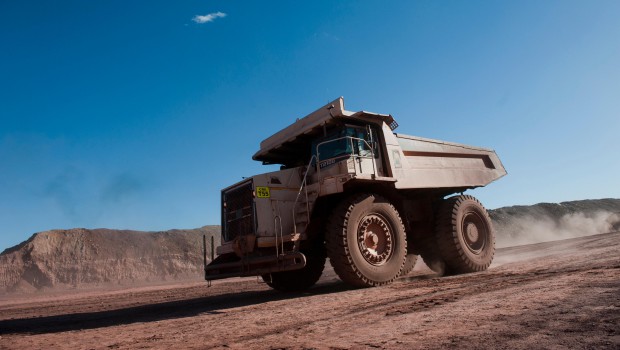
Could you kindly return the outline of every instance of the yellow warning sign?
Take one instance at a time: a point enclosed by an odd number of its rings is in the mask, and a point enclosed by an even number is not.
[[[259,198],[270,198],[270,191],[269,187],[256,187],[256,196]]]

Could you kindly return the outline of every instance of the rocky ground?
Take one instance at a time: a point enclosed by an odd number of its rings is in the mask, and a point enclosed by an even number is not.
[[[305,293],[287,294],[276,292],[254,279],[235,279],[218,282],[208,289],[203,281],[111,291],[94,291],[55,295],[41,294],[11,294],[0,299],[0,349],[128,349],[149,348],[162,349],[185,348],[214,349],[414,349],[418,348],[563,349],[620,349],[620,232],[552,242],[498,249],[494,263],[487,272],[451,277],[437,277],[421,265],[411,274],[388,286],[368,289],[351,289],[337,279],[329,268],[317,286]]]

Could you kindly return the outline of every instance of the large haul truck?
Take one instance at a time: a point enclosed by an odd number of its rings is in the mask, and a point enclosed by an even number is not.
[[[394,133],[397,123],[391,115],[346,111],[342,96],[262,141],[253,159],[264,163],[281,165],[280,170],[253,176],[222,190],[221,195],[221,245],[216,248],[217,256],[204,270],[207,281],[240,276],[261,276],[268,285],[280,291],[296,291],[312,287],[320,277],[328,257],[338,277],[350,285],[364,287],[384,285],[411,271],[419,254],[432,269],[449,275],[487,270],[494,256],[495,236],[489,215],[480,202],[472,196],[463,194],[466,190],[484,186],[507,174],[494,150],[460,144]]]

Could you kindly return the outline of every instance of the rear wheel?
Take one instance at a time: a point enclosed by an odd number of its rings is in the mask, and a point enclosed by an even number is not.
[[[364,287],[376,286],[391,283],[401,273],[407,253],[407,246],[404,226],[398,212],[392,204],[383,197],[373,194],[360,194],[346,200],[336,207],[328,222],[326,240],[327,252],[334,270],[343,281],[353,286]]]
[[[454,274],[474,272],[486,270],[493,260],[495,248],[495,236],[490,218],[486,210],[476,198],[468,195],[462,195],[449,198],[442,203],[437,216],[435,231],[439,255],[445,264],[446,273]]]
[[[436,232],[433,230],[420,237],[416,243],[418,244],[421,256],[425,264],[432,270],[438,274],[442,276],[445,272],[445,264],[441,257],[439,252]]]

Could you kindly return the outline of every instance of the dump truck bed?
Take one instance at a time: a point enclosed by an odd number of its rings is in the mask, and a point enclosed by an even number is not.
[[[401,160],[402,168],[395,167],[396,188],[471,188],[484,186],[507,174],[494,150],[485,148],[413,136],[401,134],[394,134],[405,158]]]

